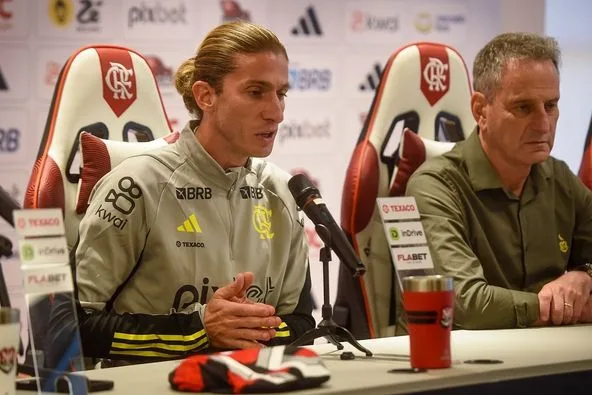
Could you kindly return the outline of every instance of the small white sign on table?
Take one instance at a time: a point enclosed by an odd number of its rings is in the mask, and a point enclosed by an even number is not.
[[[420,270],[433,270],[434,266],[421,221],[420,214],[415,201],[414,197],[388,197],[384,198],[377,198],[377,204],[383,225],[386,237],[389,245],[394,267],[398,275],[399,282],[401,286],[401,278],[411,274],[409,272]]]

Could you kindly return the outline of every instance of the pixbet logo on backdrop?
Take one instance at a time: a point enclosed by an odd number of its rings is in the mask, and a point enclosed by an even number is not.
[[[168,2],[164,3],[158,2],[150,6],[141,1],[140,5],[131,7],[128,11],[128,27],[132,28],[138,24],[186,24],[186,7],[184,2],[180,2],[177,6],[173,6]]]
[[[290,140],[295,140],[299,139],[306,140],[327,140],[331,138],[330,127],[331,126],[330,121],[328,119],[318,122],[314,122],[306,120],[302,122],[294,121],[286,121],[279,125],[278,141],[282,144]]]
[[[351,15],[350,27],[352,31],[357,32],[371,31],[374,32],[398,32],[399,22],[398,16],[385,16],[381,15],[379,16],[370,14],[370,13],[359,10],[355,10]]]
[[[326,68],[322,69],[310,68],[291,68],[289,71],[289,80],[290,88],[294,90],[309,91],[311,90],[326,91],[330,89],[332,84],[332,71]]]

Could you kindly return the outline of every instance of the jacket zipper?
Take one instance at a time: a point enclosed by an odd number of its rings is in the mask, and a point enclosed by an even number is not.
[[[237,180],[235,180],[231,186],[227,194],[227,199],[229,219],[229,257],[232,262],[234,259],[233,249],[234,229],[232,210],[231,198],[236,186]]]

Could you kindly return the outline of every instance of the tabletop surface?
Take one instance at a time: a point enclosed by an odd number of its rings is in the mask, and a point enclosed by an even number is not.
[[[366,340],[360,342],[374,353],[374,357],[367,357],[347,343],[344,351],[353,351],[357,358],[351,360],[341,360],[335,346],[327,343],[308,347],[321,354],[332,378],[321,387],[294,393],[303,394],[358,394],[363,391],[364,395],[391,393],[404,393],[530,377],[548,374],[592,370],[592,325],[505,330],[453,331],[451,341],[453,364],[451,368],[432,370],[422,373],[389,373],[391,369],[408,368],[409,341],[407,336]],[[168,375],[178,365],[179,361],[162,362],[88,371],[88,378],[113,380],[115,384],[112,394],[180,394],[169,387]],[[464,361],[476,359],[501,360],[501,364],[469,364]],[[18,395],[32,392],[16,391]]]

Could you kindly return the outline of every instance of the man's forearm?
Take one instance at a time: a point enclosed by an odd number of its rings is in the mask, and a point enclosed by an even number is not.
[[[159,360],[180,358],[208,347],[208,339],[198,312],[187,314],[155,315],[141,314],[117,314],[105,311],[99,311],[83,308],[76,302],[80,334],[84,355],[88,357],[135,360]],[[64,327],[75,322],[72,312],[72,300],[56,301],[53,307],[50,322],[49,337],[57,337],[62,332]]]
[[[539,317],[538,295],[533,293],[511,290],[500,287],[481,284],[473,286],[469,289],[465,289],[461,286],[457,286],[456,290],[457,294],[455,314],[455,326],[462,329],[500,329],[533,326]],[[463,297],[458,297],[459,292]]]

